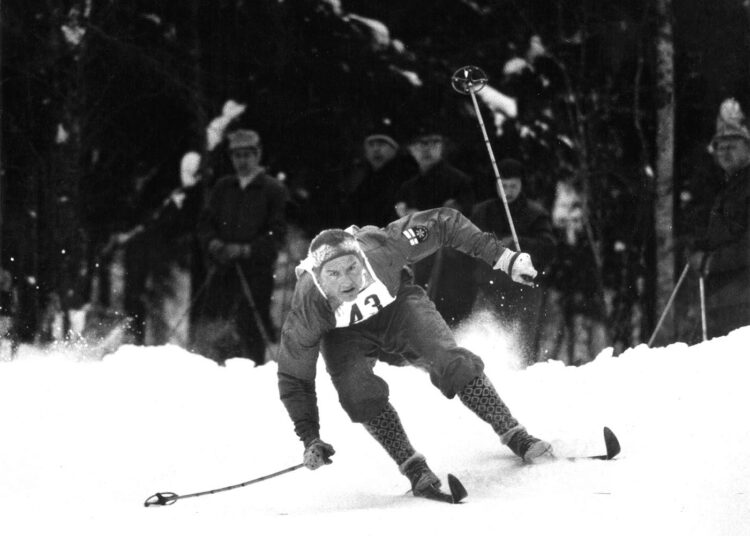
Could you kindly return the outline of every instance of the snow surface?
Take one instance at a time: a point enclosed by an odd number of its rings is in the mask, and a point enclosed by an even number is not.
[[[602,453],[601,428],[607,424],[618,434],[623,450],[615,461],[555,461],[534,465],[522,465],[484,424],[455,400],[445,400],[419,369],[376,366],[391,387],[392,397],[413,443],[438,474],[455,473],[470,491],[464,505],[447,505],[409,497],[407,481],[377,444],[341,410],[324,367],[319,368],[318,387],[323,439],[335,445],[334,463],[315,472],[302,469],[257,484],[217,494],[183,499],[168,507],[144,508],[145,499],[158,491],[185,494],[236,484],[300,463],[302,450],[276,391],[276,364],[255,368],[247,360],[229,360],[225,369],[175,346],[149,347],[125,346],[102,360],[87,359],[85,349],[23,349],[16,361],[0,363],[0,534],[7,536],[63,534],[90,535],[234,535],[287,534],[304,535],[497,534],[510,535],[743,535],[750,534],[750,397],[750,327],[690,348],[682,343],[651,350],[642,345],[614,358],[606,353],[579,369],[551,361],[520,370],[501,332],[479,323],[460,336],[464,343],[485,358],[488,374],[518,418],[535,434],[552,440],[560,455]]]

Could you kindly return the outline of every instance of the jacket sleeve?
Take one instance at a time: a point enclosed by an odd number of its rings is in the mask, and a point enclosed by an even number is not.
[[[298,283],[289,313],[282,328],[278,363],[278,383],[280,398],[294,424],[296,433],[306,446],[314,439],[319,437],[319,421],[315,383],[316,369],[320,342],[324,333],[334,325],[332,319],[327,318],[331,311],[326,311],[324,297],[313,295],[318,290],[310,286],[312,281],[307,281],[307,285]]]
[[[506,249],[492,233],[483,232],[466,217],[454,209],[444,207],[418,212],[404,217],[388,225],[385,229],[386,234],[396,244],[396,248],[403,254],[405,263],[414,263],[434,253],[442,247],[449,247],[473,257],[478,258],[493,266]]]

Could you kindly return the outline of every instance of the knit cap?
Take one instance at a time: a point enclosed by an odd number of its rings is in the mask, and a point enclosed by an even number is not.
[[[360,260],[364,260],[364,256],[362,251],[354,236],[343,229],[328,229],[321,232],[311,241],[308,253],[308,257],[312,270],[318,275],[324,264],[336,258],[347,255],[353,254],[358,256]]]

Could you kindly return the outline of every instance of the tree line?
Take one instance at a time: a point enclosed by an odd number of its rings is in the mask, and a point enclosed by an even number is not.
[[[515,102],[515,110],[482,108],[497,156],[521,157],[531,168],[530,193],[550,206],[559,183],[569,185],[582,199],[584,229],[595,261],[600,300],[614,295],[609,336],[627,345],[652,328],[681,258],[682,237],[699,232],[715,187],[712,164],[705,153],[719,102],[730,95],[744,102],[748,93],[748,13],[741,0],[584,1],[566,0],[403,0],[396,6],[385,0],[187,0],[179,2],[96,0],[3,0],[2,9],[1,260],[17,282],[19,334],[28,341],[36,336],[47,301],[58,299],[63,310],[80,308],[91,299],[91,279],[111,234],[132,228],[154,211],[179,183],[179,162],[186,151],[206,152],[205,128],[229,98],[247,105],[242,120],[263,134],[268,167],[285,173],[293,190],[306,192],[313,207],[335,196],[336,177],[357,153],[366,126],[386,115],[403,127],[403,136],[426,118],[440,123],[453,144],[452,160],[480,183],[491,184],[492,173],[469,101],[451,89],[450,76],[460,65],[479,65],[488,73],[491,86]],[[310,227],[323,226],[323,216],[302,222]]]

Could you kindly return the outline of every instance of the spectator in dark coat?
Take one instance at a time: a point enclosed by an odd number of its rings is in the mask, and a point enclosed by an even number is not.
[[[402,185],[396,196],[396,211],[399,218],[414,212],[433,208],[448,207],[457,210],[466,216],[470,216],[474,201],[473,181],[469,176],[444,161],[445,140],[438,128],[423,126],[408,147],[418,166],[418,173]],[[435,254],[414,264],[415,283],[424,288],[449,326],[455,327],[470,314],[474,299],[471,282],[466,276],[473,269],[473,262],[471,258],[455,250],[441,249]]]
[[[710,213],[707,233],[704,239],[698,241],[696,246],[706,252],[702,264],[707,273],[706,285],[707,299],[707,329],[709,338],[724,335],[737,328],[750,324],[750,132],[746,124],[745,117],[736,101],[730,99],[723,103],[717,121],[717,131],[711,143],[716,161],[723,171],[724,186],[715,199]]]
[[[230,357],[250,357],[258,366],[264,363],[267,342],[275,340],[274,327],[270,319],[270,302],[273,289],[273,270],[279,248],[283,243],[286,231],[285,208],[287,197],[286,189],[279,181],[267,174],[261,164],[261,142],[257,133],[250,130],[239,130],[228,134],[230,152],[235,173],[219,179],[210,192],[198,224],[198,237],[212,264],[209,285],[199,305],[200,314],[195,332],[195,347],[197,351],[221,364]]]
[[[481,230],[494,233],[505,247],[516,249],[500,192],[500,188],[504,188],[521,250],[530,254],[533,262],[542,274],[548,271],[555,254],[556,240],[549,214],[541,205],[527,198],[523,190],[525,174],[523,167],[517,160],[507,159],[499,163],[498,167],[502,180],[497,185],[498,198],[483,201],[474,207],[471,219]],[[503,322],[513,327],[524,359],[529,363],[536,361],[540,325],[545,315],[541,310],[543,294],[542,285],[520,287],[509,284],[503,279],[477,265],[475,276],[482,302],[500,317]]]
[[[390,118],[385,118],[372,128],[363,141],[364,160],[357,162],[349,177],[344,189],[345,226],[354,224],[359,226],[372,225],[382,228],[397,218],[394,206],[397,191],[403,182],[417,173],[417,167],[412,157],[401,153],[397,134]]]

